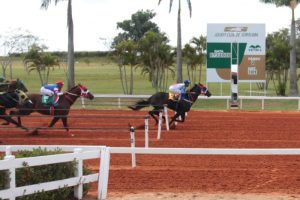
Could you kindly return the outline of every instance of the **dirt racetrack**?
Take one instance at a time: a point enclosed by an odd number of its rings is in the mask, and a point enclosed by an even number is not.
[[[131,168],[131,155],[122,155],[112,154],[111,159],[108,190],[108,199],[200,199],[212,200],[219,199],[271,199],[300,199],[300,156],[281,156],[277,155],[267,156],[212,156],[204,155],[200,156],[194,155],[137,155],[137,168]],[[189,111],[185,124],[178,124],[174,130],[166,131],[164,125],[160,141],[156,139],[158,130],[150,119],[149,127],[149,147],[222,148],[300,148],[300,112],[275,112],[259,111],[251,112],[232,110],[234,111]],[[0,137],[1,145],[14,144],[39,144],[101,145],[130,147],[130,137],[128,124],[138,127],[143,125],[147,111],[111,110],[70,110],[69,125],[74,137],[67,136],[64,130],[58,129],[42,129],[36,137],[22,130],[16,129],[11,126],[7,127],[1,126]],[[34,113],[31,118],[27,117],[23,119],[23,124],[28,127],[46,127],[51,118]],[[144,147],[144,130],[140,128],[136,130],[136,146]],[[98,162],[89,161],[88,165],[92,169],[97,169]],[[88,197],[92,199],[95,197],[95,189],[89,193]],[[59,121],[55,128],[61,128],[63,124]]]

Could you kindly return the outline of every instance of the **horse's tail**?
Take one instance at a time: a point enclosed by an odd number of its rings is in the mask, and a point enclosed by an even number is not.
[[[148,98],[148,100],[140,100],[133,105],[127,107],[129,108],[136,111],[142,109],[142,108],[150,106],[150,102]]]

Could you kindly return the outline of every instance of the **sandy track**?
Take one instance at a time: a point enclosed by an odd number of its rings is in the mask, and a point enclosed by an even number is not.
[[[131,169],[130,155],[115,155],[111,156],[111,166],[109,179],[108,194],[109,199],[159,199],[273,199],[300,199],[300,156],[215,156],[137,155],[137,168]],[[234,111],[190,111],[186,122],[177,126],[175,130],[168,131],[162,130],[162,140],[156,140],[157,132],[152,120],[150,120],[150,147],[184,147],[207,148],[211,147],[226,148],[300,148],[300,139],[299,112],[256,112]],[[40,130],[39,136],[32,136],[24,131],[12,128],[2,128],[0,132],[0,141],[4,144],[53,144],[130,146],[128,123],[136,127],[143,125],[144,117],[147,113],[143,111],[136,112],[125,110],[102,111],[98,110],[71,110],[68,126],[79,128],[71,131],[76,136],[70,137],[62,130]],[[46,127],[51,119],[44,117],[24,118],[24,125],[30,127]],[[144,147],[144,130],[139,128],[136,132],[136,146]],[[91,168],[96,169],[98,161],[91,161],[87,163]],[[89,197],[95,197],[94,191],[91,191]],[[89,128],[93,127],[93,130],[81,129],[82,127]],[[62,127],[60,121],[55,127]],[[41,116],[37,113],[32,116]],[[145,198],[144,193],[150,197]],[[77,116],[82,116],[88,118],[81,118]]]

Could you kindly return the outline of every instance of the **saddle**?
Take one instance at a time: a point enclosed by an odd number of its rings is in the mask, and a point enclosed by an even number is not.
[[[180,98],[180,94],[174,93],[169,92],[169,100],[176,101],[177,102]]]

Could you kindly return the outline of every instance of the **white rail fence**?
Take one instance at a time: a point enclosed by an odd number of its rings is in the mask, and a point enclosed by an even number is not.
[[[0,145],[0,151],[6,151],[5,160],[0,161],[0,170],[8,170],[10,178],[8,184],[8,189],[0,190],[0,198],[7,199],[14,199],[19,196],[31,194],[44,190],[45,191],[54,190],[63,187],[68,187],[75,186],[74,193],[77,198],[82,199],[82,184],[92,182],[98,182],[98,199],[106,199],[107,195],[107,189],[109,176],[110,154],[155,154],[190,155],[300,155],[300,148],[272,149],[249,149],[227,148],[147,148],[125,147],[84,146],[52,145],[44,145],[40,146],[36,145],[31,145],[27,146],[23,145],[14,145],[8,146]],[[76,177],[62,180],[20,187],[16,187],[15,172],[16,168],[24,167],[22,163],[26,162],[29,167],[34,166],[72,161],[75,159],[77,163]],[[57,149],[58,148],[64,151],[70,151],[74,153],[68,153],[56,155],[15,159],[10,152],[21,150],[31,150],[35,148],[45,148],[51,150]],[[100,161],[100,167],[98,173],[82,176],[82,161],[88,159],[94,159],[99,157]]]
[[[0,146],[0,152],[5,152],[4,160],[0,160],[0,171],[7,171],[8,181],[6,184],[6,189],[0,191],[0,199],[5,199],[14,200],[18,197],[36,193],[43,191],[48,191],[66,187],[74,187],[74,196],[79,199],[83,199],[83,184],[98,181],[98,199],[103,199],[106,197],[107,183],[102,180],[108,180],[108,178],[102,176],[108,176],[108,172],[109,166],[105,165],[104,161],[108,159],[104,153],[106,151],[106,147],[98,146],[59,146],[45,145],[41,146],[35,145],[30,145],[26,146],[22,145],[3,146]],[[43,183],[18,187],[16,185],[16,169],[20,168],[24,168],[24,163],[26,163],[26,167],[30,167],[46,165],[58,163],[71,162],[76,161],[75,177],[73,177],[66,179]],[[67,153],[53,155],[22,158],[17,158],[11,153],[20,150],[32,150],[36,148],[41,148],[49,150],[57,150],[58,148]],[[97,173],[87,175],[83,175],[83,161],[89,159],[100,159],[100,165],[99,172]]]
[[[300,111],[300,97],[293,97],[267,96],[239,96],[240,108],[241,109],[243,109],[243,101],[246,100],[260,100],[261,102],[261,109],[264,110],[265,108],[265,101],[270,100],[278,100],[282,101],[287,100],[293,100],[298,101],[298,105],[297,110]],[[117,105],[119,109],[123,106],[127,106],[126,101],[123,99],[145,99],[150,97],[152,95],[132,95],[112,94],[94,94],[95,98],[117,98]],[[198,99],[213,100],[222,100],[226,101],[226,108],[229,109],[230,107],[231,96],[212,96],[208,98],[209,97],[203,96],[199,96]],[[82,99],[82,105],[84,108],[85,104],[84,99]]]

